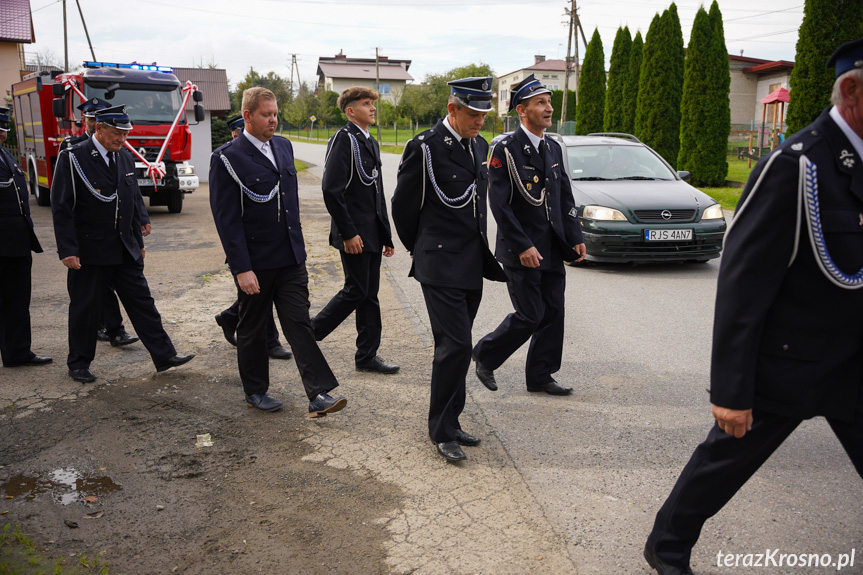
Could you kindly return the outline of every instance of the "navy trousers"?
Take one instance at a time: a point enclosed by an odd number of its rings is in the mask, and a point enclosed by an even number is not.
[[[27,361],[34,356],[31,350],[31,329],[30,312],[32,255],[20,257],[0,257],[0,314],[0,355],[4,366],[13,366]]]

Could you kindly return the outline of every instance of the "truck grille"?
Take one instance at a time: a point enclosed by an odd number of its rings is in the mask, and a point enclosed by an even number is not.
[[[154,162],[157,158],[159,152],[161,148],[157,146],[133,146],[135,150],[146,158],[150,162]],[[163,157],[163,161],[168,162],[171,160],[170,155],[170,148],[165,150],[165,154]]]

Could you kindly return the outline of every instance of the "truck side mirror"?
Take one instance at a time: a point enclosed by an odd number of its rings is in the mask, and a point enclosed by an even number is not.
[[[203,100],[203,93],[199,90],[195,90],[193,93],[193,100],[196,102],[202,102]]]
[[[203,106],[200,104],[195,104],[194,109],[194,113],[196,122],[201,122],[205,120],[205,112]],[[201,92],[196,92],[199,93]]]
[[[52,112],[55,117],[62,118],[65,116],[65,111],[64,106],[65,102],[64,98],[54,98],[52,101]]]
[[[53,83],[52,86],[52,94],[56,97],[60,97],[64,96],[65,92],[65,86],[60,83]]]

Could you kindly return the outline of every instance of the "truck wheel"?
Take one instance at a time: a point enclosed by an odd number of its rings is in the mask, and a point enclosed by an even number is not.
[[[171,193],[167,200],[167,205],[169,213],[180,213],[182,210],[184,192],[178,190]]]
[[[37,206],[50,206],[50,191],[48,188],[40,186],[38,183],[37,174],[31,163],[28,174],[30,193],[36,197]]]

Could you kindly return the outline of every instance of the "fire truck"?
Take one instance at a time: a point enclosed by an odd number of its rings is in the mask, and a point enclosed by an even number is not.
[[[81,71],[73,72],[43,72],[31,74],[11,87],[19,148],[19,165],[27,172],[30,191],[40,206],[50,205],[50,190],[60,145],[63,139],[82,134],[84,130],[80,111],[76,108],[82,101],[82,95],[88,99],[97,97],[114,105],[125,104],[134,127],[126,139],[136,155],[136,173],[141,194],[150,198],[150,206],[167,206],[169,213],[179,213],[182,208],[184,194],[193,192],[199,186],[199,179],[191,162],[191,134],[185,110],[184,88],[169,67],[150,65],[85,62]],[[204,120],[201,92],[193,90],[195,122]]]

